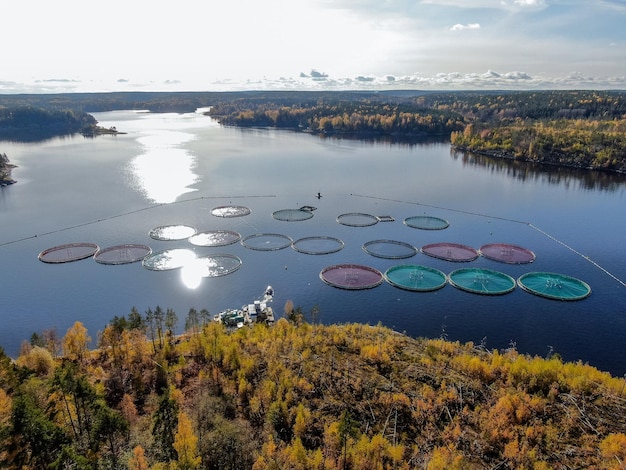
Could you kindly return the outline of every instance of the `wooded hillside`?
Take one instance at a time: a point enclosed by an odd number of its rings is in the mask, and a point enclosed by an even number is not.
[[[89,334],[79,321],[59,340],[53,332],[34,335],[15,362],[3,355],[0,361],[0,460],[3,468],[256,469],[474,469],[490,468],[511,469],[622,468],[626,459],[626,382],[581,363],[563,363],[557,355],[543,358],[520,355],[513,347],[504,351],[490,350],[483,346],[436,339],[412,339],[383,327],[355,324],[321,326],[302,322],[302,311],[287,303],[284,317],[273,326],[257,325],[229,332],[205,311],[190,310],[185,322],[186,334],[178,338],[171,333],[177,319],[175,312],[158,308],[143,315],[133,309],[127,317],[116,317],[98,336],[98,350],[88,350]]]
[[[60,135],[66,135],[75,133],[86,127],[97,124],[95,118],[87,113],[70,110],[50,110],[28,106],[23,107],[5,108],[0,107],[0,140],[37,141]]]

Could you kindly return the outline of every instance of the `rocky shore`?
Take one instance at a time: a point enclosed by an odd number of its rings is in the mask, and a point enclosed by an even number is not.
[[[16,167],[16,166],[10,163],[6,154],[0,154],[0,187],[1,187],[16,183],[16,181],[11,177],[11,173],[12,169]]]

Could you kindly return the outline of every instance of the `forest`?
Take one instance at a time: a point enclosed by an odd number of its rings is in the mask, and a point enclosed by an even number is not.
[[[0,140],[38,141],[57,136],[74,134],[85,128],[96,124],[95,118],[89,114],[72,110],[51,110],[28,106],[6,108],[0,107]]]
[[[132,92],[35,95],[0,95],[0,139],[15,138],[35,140],[35,136],[44,132],[46,136],[61,135],[86,129],[85,134],[97,134],[94,119],[86,113],[125,109],[140,109],[155,112],[192,112],[203,108],[223,125],[250,127],[272,127],[323,135],[340,135],[347,138],[373,138],[425,140],[436,140],[452,143],[453,148],[491,157],[622,173],[626,172],[626,91],[556,90],[534,91],[482,91],[430,92],[415,90],[370,92],[346,91],[258,91],[236,92]]]
[[[626,92],[576,91],[538,91],[534,92],[470,92],[407,94],[399,96],[392,94],[346,97],[321,98],[316,101],[287,103],[276,100],[261,100],[244,97],[211,106],[210,114],[226,125],[276,127],[326,134],[338,134],[361,137],[384,136],[391,137],[449,139],[455,149],[472,152],[492,157],[588,169],[626,172]]]
[[[95,340],[96,350],[89,347],[93,340],[82,323],[77,322],[60,338],[53,329],[33,334],[15,361],[0,352],[0,467],[11,469],[254,469],[565,469],[578,468],[621,469],[626,461],[626,382],[583,363],[564,363],[556,353],[539,358],[518,353],[513,343],[506,350],[491,350],[484,344],[450,342],[444,338],[414,339],[380,325],[350,324],[322,325],[304,318],[317,318],[286,301],[283,316],[272,326],[257,324],[232,331],[212,320],[209,311],[190,309],[184,320],[184,333],[176,336],[177,312],[159,307],[114,317]]]

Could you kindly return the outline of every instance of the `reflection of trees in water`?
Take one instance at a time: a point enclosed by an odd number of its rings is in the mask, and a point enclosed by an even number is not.
[[[412,136],[390,135],[382,135],[373,133],[368,136],[366,133],[331,133],[327,134],[322,133],[317,134],[322,140],[331,141],[340,141],[344,140],[351,141],[361,141],[370,144],[382,144],[388,147],[395,146],[406,147],[410,148],[430,144],[449,144],[450,140],[448,135],[444,136]]]
[[[561,184],[567,187],[578,185],[579,189],[613,191],[626,186],[626,175],[596,170],[589,170],[520,161],[509,159],[492,157],[451,149],[450,153],[453,159],[457,160],[461,159],[463,164],[482,167],[522,181],[538,181],[551,184]]]

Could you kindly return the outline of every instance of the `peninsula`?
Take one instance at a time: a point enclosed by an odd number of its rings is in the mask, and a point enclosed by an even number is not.
[[[16,167],[9,162],[8,156],[4,153],[0,153],[0,187],[5,186],[12,184],[16,182],[11,176],[11,170]]]

